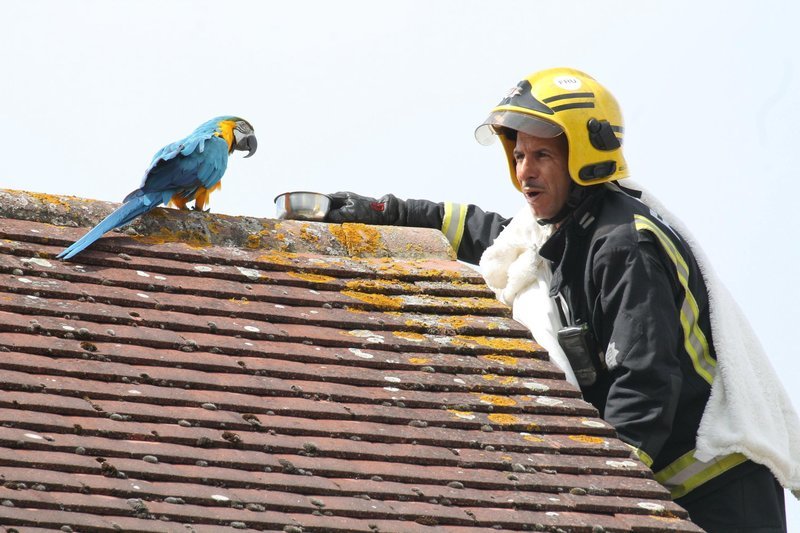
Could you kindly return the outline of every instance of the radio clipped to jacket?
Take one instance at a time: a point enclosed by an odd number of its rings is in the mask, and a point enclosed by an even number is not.
[[[563,327],[557,333],[558,341],[568,360],[578,382],[581,387],[593,385],[597,381],[598,370],[597,355],[592,348],[594,344],[592,334],[586,323]]]

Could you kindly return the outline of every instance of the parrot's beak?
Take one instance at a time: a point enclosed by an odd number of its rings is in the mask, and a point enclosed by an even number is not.
[[[236,144],[235,149],[241,151],[248,151],[248,154],[244,158],[250,157],[256,152],[257,148],[257,140],[254,134],[250,134],[238,140]]]

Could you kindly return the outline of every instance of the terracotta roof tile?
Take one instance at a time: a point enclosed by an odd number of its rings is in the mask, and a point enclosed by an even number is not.
[[[499,304],[474,270],[455,261],[443,237],[433,230],[299,223],[158,210],[122,233],[111,233],[68,264],[52,258],[86,230],[67,225],[93,225],[113,204],[0,190],[0,524],[8,531],[174,532],[278,531],[287,532],[381,532],[576,531],[597,532],[700,531],[602,420],[503,305]]]

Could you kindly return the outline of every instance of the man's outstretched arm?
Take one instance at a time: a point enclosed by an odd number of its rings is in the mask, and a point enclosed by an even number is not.
[[[450,202],[438,203],[426,200],[402,200],[393,195],[389,194],[377,199],[363,196],[350,192],[339,192],[329,195],[332,199],[331,209],[326,217],[326,221],[335,223],[352,222],[377,225],[388,225],[435,228],[440,229],[457,252],[458,259],[473,264],[478,264],[482,254],[511,220],[494,213],[486,212],[472,204],[458,204]]]

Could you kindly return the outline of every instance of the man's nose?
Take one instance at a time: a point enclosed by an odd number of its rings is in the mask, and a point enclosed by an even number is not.
[[[530,162],[528,158],[525,158],[518,162],[516,166],[516,171],[518,180],[522,183],[530,179],[534,179],[538,177],[538,169],[536,165]]]

